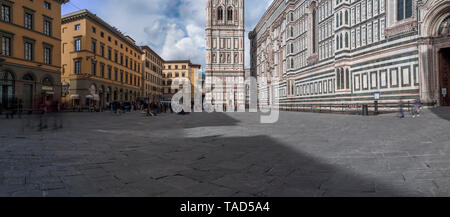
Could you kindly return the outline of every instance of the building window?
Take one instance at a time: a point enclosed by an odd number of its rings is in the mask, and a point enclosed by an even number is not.
[[[25,60],[29,60],[29,61],[33,60],[33,44],[28,42],[25,42],[24,45],[24,56]]]
[[[74,60],[74,73],[78,75],[79,74],[81,74],[81,60],[77,59],[78,60]]]
[[[51,58],[52,60],[52,54],[51,56],[52,49],[49,47],[45,47],[44,50],[44,64],[51,65],[52,63]]]
[[[105,57],[105,48],[104,44],[101,44],[100,50],[101,48],[100,53],[100,55],[103,57]]]
[[[219,7],[217,13],[218,13],[217,18],[220,22],[221,21],[223,20],[223,8],[221,7]]]
[[[1,54],[4,56],[11,56],[11,39],[10,37],[2,36],[1,45],[2,50]]]
[[[112,49],[110,48],[108,48],[108,59],[111,60],[112,60]]]
[[[48,36],[51,36],[51,28],[52,24],[50,20],[46,19],[44,19],[44,34]]]
[[[91,65],[91,69],[92,75],[96,76],[97,74],[97,68],[96,67],[97,65],[95,61],[92,61]]]
[[[96,28],[94,27],[92,27],[92,32],[95,33],[96,33]]]
[[[75,51],[80,51],[81,49],[81,39],[76,39],[74,45],[75,43]]]
[[[118,70],[119,69],[115,68],[114,75],[114,80],[117,81],[118,79]]]
[[[413,8],[413,4],[412,0],[398,0],[397,3],[397,20],[399,21],[405,19],[411,18],[412,16]]]
[[[80,30],[81,26],[80,24],[76,24],[75,26],[75,30]]]
[[[100,65],[100,71],[101,75],[100,73],[101,78],[104,78],[105,76],[105,66],[102,62]]]
[[[46,1],[44,1],[44,8],[49,9],[51,9],[51,3],[50,3]]]
[[[25,18],[25,22],[24,27],[28,29],[33,29],[33,14],[26,12],[25,15],[24,20]]]
[[[96,40],[94,39],[92,39],[92,51],[95,55],[96,53]]]
[[[231,7],[230,6],[227,10],[227,19],[228,21],[232,21],[233,19],[233,8]]]
[[[108,79],[112,80],[112,67],[110,66],[108,66]]]
[[[1,5],[1,20],[5,22],[11,22],[11,7],[6,5]]]

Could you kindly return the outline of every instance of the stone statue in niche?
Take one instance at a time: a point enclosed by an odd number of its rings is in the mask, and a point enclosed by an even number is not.
[[[450,32],[449,31],[448,22],[444,22],[441,24],[441,28],[440,35],[443,36],[449,35]]]
[[[450,17],[449,17],[445,19],[441,24],[439,28],[438,34],[440,35],[438,36],[446,36],[450,34],[450,26],[449,28]]]

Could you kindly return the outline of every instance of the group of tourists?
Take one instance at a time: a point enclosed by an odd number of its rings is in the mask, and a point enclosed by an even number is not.
[[[58,101],[46,97],[38,98],[33,101],[35,106],[28,108],[24,108],[24,104],[22,100],[16,97],[12,97],[5,103],[0,102],[0,115],[5,114],[5,119],[13,119],[16,117],[23,120],[23,130],[26,128],[36,128],[40,131],[47,128],[52,127],[54,129],[58,129],[63,127],[62,117],[60,114],[63,110],[62,104]],[[28,114],[27,116],[23,116],[23,114]],[[30,114],[38,114],[32,116]]]
[[[20,119],[23,111],[23,104],[22,100],[15,97],[13,97],[9,99],[7,104],[4,105],[0,100],[0,114],[1,116],[4,112],[6,116],[6,119],[10,119],[8,118],[14,119],[14,116],[17,114]]]
[[[169,104],[154,100],[155,101],[147,102],[143,101],[131,102],[120,102],[116,101],[111,103],[107,103],[107,108],[113,112],[113,114],[119,115],[123,114],[127,112],[138,112],[145,113],[146,117],[153,116],[157,116],[158,114],[165,113],[169,113],[167,112],[173,113],[173,111],[170,105]]]

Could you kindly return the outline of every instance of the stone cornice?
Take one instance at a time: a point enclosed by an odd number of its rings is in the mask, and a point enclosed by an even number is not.
[[[90,20],[95,22],[107,30],[128,45],[133,48],[141,54],[142,54],[142,51],[140,47],[133,43],[123,34],[116,28],[110,25],[96,15],[85,9],[62,16],[61,24],[65,24],[73,22],[84,19],[90,19]]]

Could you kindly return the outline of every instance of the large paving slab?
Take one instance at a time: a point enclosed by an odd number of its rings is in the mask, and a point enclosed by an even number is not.
[[[450,196],[450,108],[427,110],[421,117],[401,120],[394,114],[367,117],[335,114],[300,113],[281,112],[279,120],[276,124],[260,124],[260,113],[195,113],[188,115],[165,114],[147,119],[141,113],[129,113],[118,117],[110,113],[68,113],[61,116],[64,125],[63,129],[52,129],[54,120],[49,116],[48,121],[50,128],[38,131],[39,117],[35,116],[12,120],[0,119],[0,196],[14,197],[83,196],[259,196]]]

